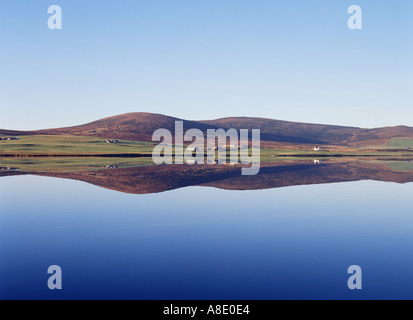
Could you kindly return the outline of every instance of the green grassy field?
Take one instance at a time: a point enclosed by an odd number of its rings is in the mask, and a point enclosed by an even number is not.
[[[391,150],[413,150],[413,139],[403,138],[395,138],[385,145],[379,145],[364,147],[360,149],[362,150],[384,150],[382,149]]]
[[[41,155],[48,156],[75,156],[118,155],[129,154],[150,156],[156,143],[119,140],[119,144],[109,144],[102,138],[74,136],[42,136],[21,136],[20,140],[6,141],[0,141],[0,155],[8,155],[24,157],[32,157]],[[406,150],[406,146],[413,144],[413,139],[394,139],[389,151],[383,152],[373,150],[361,149],[357,151],[345,152],[346,151],[334,152],[323,151],[319,152],[300,150],[266,149],[261,149],[261,159],[263,162],[284,160],[286,157],[309,158],[330,158],[347,156],[364,157],[390,157],[404,158],[408,157],[413,158],[413,152],[396,150],[391,152],[392,148],[399,149],[402,145]]]
[[[394,138],[389,144],[388,142],[388,146],[394,147],[397,148],[413,148],[413,139],[408,139]]]
[[[103,138],[72,136],[42,136],[21,136],[20,140],[12,141],[0,141],[0,155],[4,154],[27,155],[85,155],[108,154],[151,154],[155,144],[148,142],[137,142],[133,141],[119,140],[119,144],[107,144]]]

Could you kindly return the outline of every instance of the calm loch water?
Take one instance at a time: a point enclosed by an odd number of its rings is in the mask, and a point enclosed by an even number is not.
[[[0,177],[0,299],[263,299],[413,299],[413,217],[412,204],[413,184],[372,181],[365,181],[295,186],[263,190],[237,191],[226,190],[205,186],[194,186],[153,194],[128,194],[103,188],[81,181],[29,175]],[[47,286],[47,268],[52,265],[60,265],[63,271],[63,291],[50,291]],[[350,291],[347,286],[347,268],[352,265],[360,265],[363,271],[363,291]]]

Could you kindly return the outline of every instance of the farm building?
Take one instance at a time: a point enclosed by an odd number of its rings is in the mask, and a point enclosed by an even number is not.
[[[193,152],[201,150],[197,147],[188,147],[187,150],[189,152]]]
[[[7,141],[18,140],[21,138],[17,137],[1,137],[0,140]]]

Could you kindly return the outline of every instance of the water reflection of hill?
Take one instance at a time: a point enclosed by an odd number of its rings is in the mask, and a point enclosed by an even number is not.
[[[241,176],[241,168],[228,166],[186,166],[188,165],[142,167],[118,169],[107,169],[96,171],[91,171],[63,173],[35,173],[35,175],[77,180],[86,182],[104,188],[126,193],[139,194],[157,193],[189,186],[196,186],[211,187],[229,190],[255,190],[277,188],[292,186],[321,184],[367,180],[401,183],[413,182],[413,171],[394,171],[386,163],[357,161],[344,161],[342,162],[327,162],[317,165],[305,162],[295,162],[267,164],[262,167],[259,175],[253,176]],[[2,172],[2,176],[30,174],[26,172]]]

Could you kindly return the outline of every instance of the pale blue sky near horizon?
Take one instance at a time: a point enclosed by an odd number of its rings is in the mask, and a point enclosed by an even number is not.
[[[287,1],[265,0],[139,0],[135,1],[95,0],[1,0],[0,8],[0,128],[28,130],[76,125],[127,112],[154,112],[187,119],[202,120],[233,116],[251,116],[303,122],[358,126],[366,128],[399,125],[413,125],[413,1],[351,0],[293,0]],[[61,5],[63,12],[63,29],[51,31],[47,28],[48,6]],[[348,30],[348,7],[354,4],[361,6],[363,13],[363,30]]]

